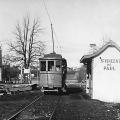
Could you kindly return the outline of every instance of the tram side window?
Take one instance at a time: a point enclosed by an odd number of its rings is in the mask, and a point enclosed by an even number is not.
[[[56,63],[56,71],[60,71],[61,66],[61,62],[57,60]]]
[[[41,71],[46,71],[46,61],[41,61]]]
[[[48,71],[54,71],[54,61],[48,61]]]

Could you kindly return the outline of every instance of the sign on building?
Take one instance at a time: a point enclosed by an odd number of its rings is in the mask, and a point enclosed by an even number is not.
[[[89,79],[89,93],[93,99],[98,99],[103,101],[112,102],[120,102],[120,93],[119,95],[120,87],[120,49],[118,45],[112,41],[110,41],[107,43],[97,51],[95,53],[88,55],[86,55],[81,58],[81,62],[83,62],[87,67],[87,75],[90,76]]]

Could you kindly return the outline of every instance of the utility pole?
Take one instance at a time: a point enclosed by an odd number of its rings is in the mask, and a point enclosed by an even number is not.
[[[23,67],[21,63],[21,83],[23,83]]]

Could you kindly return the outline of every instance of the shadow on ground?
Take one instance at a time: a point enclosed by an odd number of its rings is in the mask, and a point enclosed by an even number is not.
[[[70,95],[71,98],[76,99],[90,99],[90,96],[87,94],[86,93],[84,90],[85,89],[79,88],[67,88],[67,95]]]
[[[57,96],[62,95],[69,95],[71,98],[76,99],[90,99],[90,96],[87,94],[86,93],[82,88],[66,88],[66,92],[62,92],[48,91],[43,93],[46,95],[59,95]]]

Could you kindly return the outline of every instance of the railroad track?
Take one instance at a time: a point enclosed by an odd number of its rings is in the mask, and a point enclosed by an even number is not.
[[[56,105],[53,110],[50,117],[49,116],[49,120],[52,120],[54,118],[55,114],[55,112],[60,102],[61,98],[60,96],[56,104]]]
[[[5,120],[36,120],[41,119],[48,120],[52,120],[55,114],[56,109],[60,101],[61,97],[62,96],[48,95],[43,95],[37,98],[28,105],[19,111],[17,112],[9,118]]]
[[[17,112],[9,118],[6,120],[15,120],[16,117],[22,112],[26,109],[33,104],[38,100],[44,96],[45,95],[43,95],[39,97],[34,100],[29,104]]]

